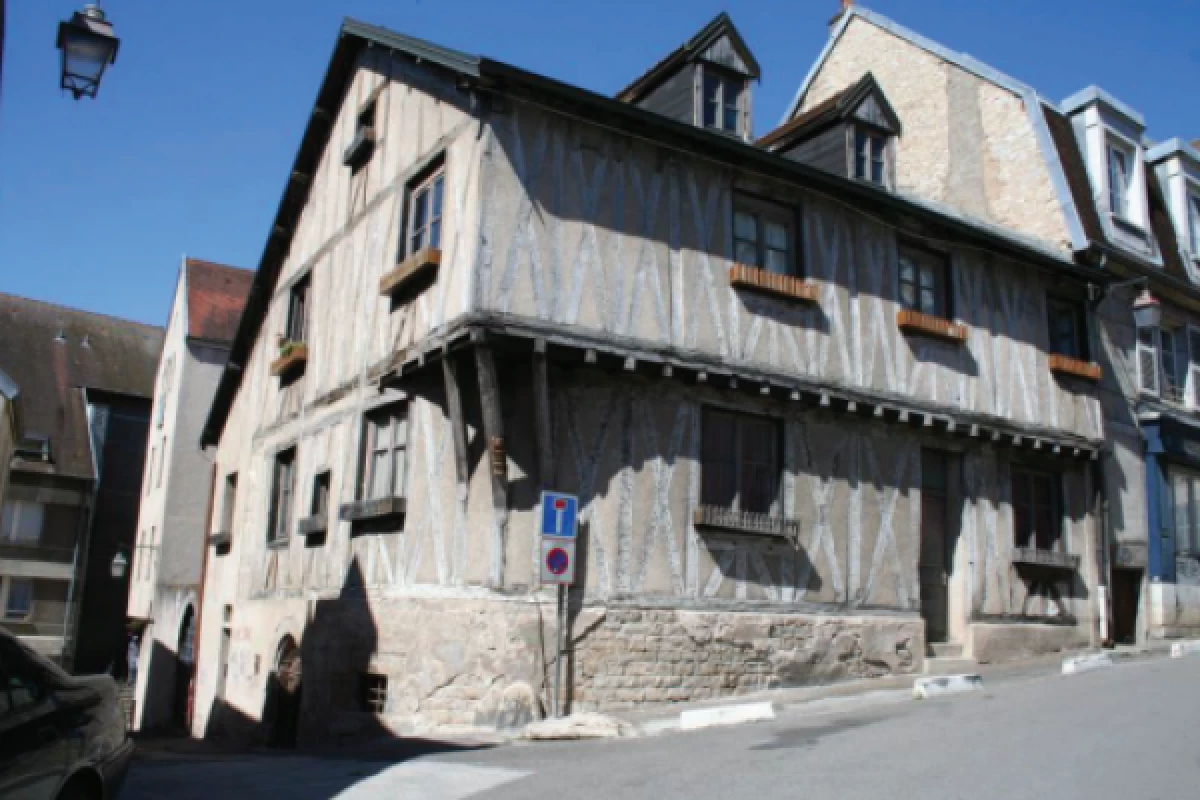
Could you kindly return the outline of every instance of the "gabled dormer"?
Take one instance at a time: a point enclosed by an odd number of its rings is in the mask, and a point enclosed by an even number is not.
[[[1175,137],[1152,148],[1146,154],[1147,162],[1156,175],[1164,193],[1166,205],[1175,231],[1181,254],[1190,265],[1190,271],[1194,280],[1200,277],[1200,147],[1198,141],[1189,144]]]
[[[1062,111],[1070,120],[1084,159],[1100,220],[1109,241],[1147,258],[1158,260],[1157,245],[1152,235],[1144,148],[1142,144],[1145,122],[1141,114],[1094,85],[1062,101]]]
[[[837,174],[891,189],[895,184],[895,139],[901,132],[900,120],[873,76],[869,72],[858,82],[793,118],[758,141],[759,146],[793,159]]]
[[[727,14],[723,12],[694,36],[617,94],[618,100],[691,124],[748,141],[752,141],[752,83],[760,78],[761,68]]]

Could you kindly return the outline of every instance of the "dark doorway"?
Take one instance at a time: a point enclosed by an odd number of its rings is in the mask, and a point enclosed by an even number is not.
[[[946,454],[933,450],[921,450],[921,539],[919,563],[921,614],[926,626],[926,640],[927,644],[947,642],[949,633],[948,607],[949,603],[949,578],[952,568],[948,531],[949,479]]]
[[[267,716],[270,725],[269,744],[274,747],[285,748],[295,748],[297,741],[297,733],[302,686],[302,665],[300,648],[291,636],[285,636],[279,647],[276,667],[268,679]]]
[[[1113,639],[1116,644],[1136,645],[1138,625],[1137,621],[1140,593],[1142,571],[1137,569],[1114,568],[1112,571]]]
[[[193,607],[189,605],[185,611],[181,624],[177,642],[177,652],[172,718],[175,724],[187,729],[190,718],[190,701],[194,671],[194,654],[195,616]]]

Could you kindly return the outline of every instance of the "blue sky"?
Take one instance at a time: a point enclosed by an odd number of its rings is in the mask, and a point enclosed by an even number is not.
[[[837,0],[726,2],[683,0],[581,2],[506,0],[206,0],[107,0],[103,5],[123,42],[97,99],[75,102],[57,90],[56,24],[84,0],[10,0],[0,113],[0,290],[164,325],[181,254],[255,268],[342,17],[348,15],[466,51],[479,53],[603,93],[613,93],[722,10],[728,10],[764,68],[764,80],[757,90],[755,128],[761,133],[774,126],[824,43]],[[1153,138],[1200,138],[1200,39],[1200,0],[1010,0],[977,4],[960,0],[875,0],[865,5],[953,49],[969,53],[1058,100],[1094,82],[1145,114]]]

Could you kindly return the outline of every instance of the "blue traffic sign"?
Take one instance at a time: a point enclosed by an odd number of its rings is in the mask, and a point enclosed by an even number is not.
[[[542,510],[540,532],[541,536],[548,536],[575,539],[577,532],[578,510],[578,498],[572,495],[548,491],[543,491],[541,496]]]

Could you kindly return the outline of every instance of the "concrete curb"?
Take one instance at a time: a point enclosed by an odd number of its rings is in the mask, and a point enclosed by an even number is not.
[[[1061,671],[1063,675],[1075,674],[1113,666],[1113,661],[1110,653],[1092,653],[1063,658]]]
[[[1200,653],[1200,640],[1189,640],[1172,643],[1170,653],[1172,658],[1180,658],[1189,655]]]
[[[697,730],[711,727],[740,724],[749,722],[772,720],[776,717],[773,704],[769,702],[758,702],[713,708],[684,711],[680,713],[679,722],[680,730]]]
[[[979,674],[962,674],[956,675],[925,677],[916,680],[913,687],[913,695],[915,699],[927,699],[938,696],[979,690],[983,690],[983,680]]]

